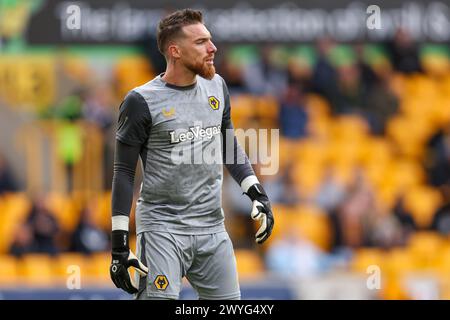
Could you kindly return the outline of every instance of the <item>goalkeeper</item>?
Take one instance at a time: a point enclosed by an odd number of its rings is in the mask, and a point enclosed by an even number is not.
[[[257,243],[262,243],[270,236],[274,223],[269,199],[257,179],[246,155],[236,141],[230,116],[230,99],[227,87],[223,79],[215,73],[214,56],[217,50],[205,25],[200,11],[185,9],[173,13],[159,22],[157,38],[158,46],[167,61],[166,71],[147,83],[130,91],[120,106],[116,143],[112,192],[112,260],[110,271],[113,284],[140,299],[178,299],[182,284],[182,278],[186,277],[201,299],[240,299],[240,291],[233,246],[224,226],[224,215],[221,205],[221,192],[223,175],[222,161],[234,179],[253,203],[251,217],[261,223],[255,238]],[[135,168],[140,157],[143,168],[143,180],[136,208],[136,222],[137,244],[135,254],[129,249],[129,215],[132,203]],[[211,150],[218,150],[220,161],[180,162],[177,156],[180,150],[193,154],[210,154]],[[134,267],[137,271],[134,281],[130,278],[128,267]]]

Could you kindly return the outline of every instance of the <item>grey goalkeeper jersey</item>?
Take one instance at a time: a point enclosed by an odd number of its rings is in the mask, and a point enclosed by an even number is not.
[[[136,233],[148,231],[164,231],[182,234],[206,234],[224,231],[224,215],[221,204],[221,191],[223,175],[222,160],[225,149],[221,139],[227,129],[232,129],[229,96],[224,80],[217,74],[211,81],[198,76],[195,84],[185,87],[179,87],[166,83],[160,75],[151,81],[130,91],[120,107],[119,123],[116,138],[126,144],[141,146],[141,156],[144,172],[140,195],[136,208]],[[246,156],[234,138],[233,148],[225,150],[234,152],[233,163],[225,165],[238,184],[246,177],[254,174]]]

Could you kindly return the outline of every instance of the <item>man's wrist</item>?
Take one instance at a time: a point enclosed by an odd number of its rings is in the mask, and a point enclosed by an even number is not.
[[[129,251],[129,233],[128,231],[120,230],[113,230],[112,233],[111,241],[112,247],[112,252],[114,253],[127,252]]]
[[[240,185],[242,190],[246,195],[252,186],[256,184],[260,184],[258,179],[254,174],[243,179]]]

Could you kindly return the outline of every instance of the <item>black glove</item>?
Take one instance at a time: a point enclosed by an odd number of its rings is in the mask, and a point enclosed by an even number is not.
[[[251,214],[252,219],[260,221],[261,225],[255,236],[257,244],[262,244],[271,234],[274,224],[274,219],[269,199],[262,186],[258,182],[249,188],[246,193],[253,202],[253,206]]]
[[[133,267],[143,276],[147,275],[148,271],[148,268],[140,262],[133,252],[129,249],[128,232],[123,230],[114,230],[112,233],[112,260],[110,268],[110,275],[112,280],[116,287],[122,289],[131,294],[139,292],[132,280],[128,268]]]

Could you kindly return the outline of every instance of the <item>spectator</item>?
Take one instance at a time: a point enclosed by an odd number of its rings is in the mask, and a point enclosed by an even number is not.
[[[332,243],[333,251],[338,251],[344,247],[347,247],[352,249],[369,245],[373,227],[373,218],[377,213],[375,204],[373,191],[362,175],[356,175],[355,179],[350,186],[345,198],[338,206],[329,213],[332,224],[333,232],[333,239]]]
[[[33,204],[26,223],[29,227],[33,235],[33,251],[39,253],[57,254],[59,250],[56,244],[59,231],[60,230],[58,222],[51,212],[46,208],[42,199],[36,199]]]
[[[381,135],[385,133],[385,128],[388,120],[398,111],[399,103],[397,96],[393,91],[390,85],[390,81],[392,78],[392,68],[390,63],[384,56],[380,56],[373,61],[373,68],[375,73],[376,79],[371,87],[370,87],[365,104],[365,110],[364,112],[371,128],[371,132],[376,135]]]
[[[361,72],[357,65],[352,63],[345,63],[337,67],[338,87],[334,97],[332,99],[332,106],[335,114],[359,113],[362,114],[364,110],[364,104],[367,92],[366,88],[364,88],[361,77]]]
[[[318,57],[313,71],[312,80],[313,91],[323,96],[331,103],[332,99],[336,94],[338,81],[336,71],[330,60],[331,53],[334,47],[335,47],[335,43],[329,38],[321,38],[317,43],[318,53]]]
[[[234,243],[236,247],[245,248],[252,248],[254,245],[254,223],[250,215],[252,208],[252,204],[248,199],[248,197],[243,194],[241,188],[237,184],[230,181],[231,178],[227,173],[224,177],[223,187],[224,207],[225,212],[229,212],[230,218],[234,226],[238,226],[233,233]]]
[[[261,95],[268,94],[277,97],[285,90],[287,82],[287,77],[284,64],[285,58],[285,52],[280,48],[271,45],[267,45],[262,48],[260,58],[253,59],[244,66],[244,71],[243,76],[246,87],[250,94]]]
[[[324,271],[327,255],[313,243],[302,236],[301,232],[294,226],[289,226],[283,233],[282,237],[271,244],[267,252],[266,259],[268,270],[284,276],[288,276],[302,278],[309,278],[317,275]]]
[[[446,129],[440,130],[434,135],[430,139],[427,144],[427,151],[425,164],[427,171],[427,173],[430,183],[435,186],[440,186],[450,181],[450,124]]]
[[[18,229],[15,233],[15,237],[9,250],[9,253],[17,257],[20,257],[25,254],[32,253],[37,251],[34,243],[33,232],[29,224],[21,224]]]
[[[419,52],[417,44],[413,40],[411,36],[407,30],[400,28],[396,32],[393,41],[388,42],[387,45],[388,52],[390,53],[391,59],[393,63],[394,69],[399,72],[408,73],[421,72],[422,70],[419,58]]]
[[[370,59],[367,58],[370,56],[370,53],[376,50],[375,48],[370,46],[366,46],[358,42],[353,48],[356,55],[356,59],[355,63],[359,69],[361,75],[361,79],[363,86],[369,90],[374,86],[377,81],[377,76],[374,71],[372,67],[369,63],[370,63]]]
[[[17,184],[11,172],[11,170],[6,161],[5,157],[0,153],[0,195],[7,192],[12,192],[17,191]]]
[[[343,201],[346,196],[345,186],[338,182],[330,169],[327,169],[325,176],[320,186],[316,196],[314,200],[316,204],[324,210],[328,212],[332,211]]]
[[[287,71],[288,83],[291,84],[297,85],[302,93],[306,95],[307,94],[313,91],[313,85],[312,78],[313,74],[312,65],[313,65],[312,58],[308,54],[307,48],[299,48],[289,57],[287,67]]]
[[[94,123],[101,129],[104,131],[108,129],[112,125],[114,121],[113,107],[114,103],[113,98],[113,94],[109,85],[105,84],[99,84],[94,87],[87,95],[83,104],[82,109],[84,119]]]
[[[223,77],[227,84],[230,94],[231,95],[247,93],[247,88],[246,90],[244,79],[243,62],[233,56],[231,52],[227,52],[227,53],[219,65],[220,74]]]
[[[96,226],[93,220],[92,212],[90,208],[85,207],[81,212],[79,222],[73,233],[71,237],[71,242],[70,251],[80,252],[86,254],[90,254],[95,252],[99,252],[108,250],[109,246],[109,239],[107,233]]]
[[[388,249],[400,246],[405,246],[411,234],[417,230],[416,224],[410,212],[405,209],[403,203],[403,197],[399,197],[392,213],[379,210],[377,214],[373,216],[370,236],[368,240],[368,245]]]
[[[280,123],[281,133],[284,137],[295,139],[301,138],[307,136],[307,130],[308,116],[305,107],[305,98],[299,84],[291,83],[288,86],[281,102],[279,119]]]
[[[413,217],[411,213],[405,209],[403,196],[400,196],[397,201],[394,207],[393,212],[394,215],[399,222],[403,228],[402,237],[403,238],[407,239],[412,232],[416,231],[418,227],[417,226]]]
[[[431,227],[432,230],[438,232],[442,235],[448,237],[450,234],[450,179],[449,182],[441,186],[440,189],[444,200],[443,205],[440,206],[434,215]]]

